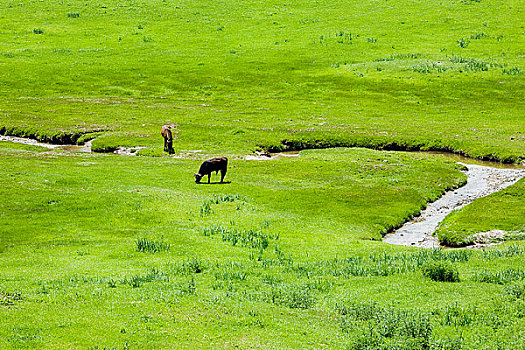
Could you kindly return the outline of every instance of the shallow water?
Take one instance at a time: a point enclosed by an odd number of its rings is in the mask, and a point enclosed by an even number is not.
[[[498,168],[475,164],[471,164],[461,163],[469,169],[465,172],[468,178],[466,185],[455,190],[447,192],[440,198],[433,203],[429,203],[426,209],[422,211],[421,215],[406,223],[400,228],[394,232],[385,236],[383,241],[392,244],[430,248],[438,247],[439,243],[437,239],[433,234],[442,220],[453,211],[461,208],[477,199],[501,190],[515,183],[525,176],[525,168]]]
[[[41,142],[31,139],[9,136],[0,135],[0,141],[12,142],[17,143],[35,146],[45,147],[45,148],[62,150],[70,152],[85,152],[83,153],[91,152],[91,141],[87,142],[83,145],[64,145],[45,143]]]

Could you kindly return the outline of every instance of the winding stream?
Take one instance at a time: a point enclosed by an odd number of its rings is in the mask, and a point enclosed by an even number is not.
[[[65,145],[45,143],[41,142],[31,139],[12,136],[8,136],[0,135],[0,141],[12,142],[17,143],[35,146],[38,146],[51,149],[55,149],[67,151],[72,152],[82,152],[87,153],[91,152],[91,141],[87,142],[83,145]]]
[[[5,141],[43,147],[51,149],[60,150],[71,152],[91,153],[91,146],[92,140],[87,142],[83,145],[77,145],[69,144],[65,145],[57,144],[53,144],[40,142],[32,139],[9,136],[0,135],[0,141]],[[121,147],[113,152],[114,154],[135,156],[138,150],[142,149],[147,147]]]
[[[428,204],[427,208],[417,217],[413,220],[406,223],[400,228],[392,233],[386,235],[382,241],[392,244],[430,248],[439,247],[438,238],[432,235],[442,220],[453,211],[461,208],[477,199],[501,190],[513,184],[525,176],[525,169],[516,167],[508,168],[499,168],[475,164],[470,164],[460,163],[467,167],[466,175],[468,179],[466,185],[457,189],[447,192],[440,198],[434,202]]]
[[[450,153],[438,152],[421,152],[427,154],[429,153],[450,158],[466,167],[467,183],[460,188],[447,192],[440,198],[434,202],[428,204],[421,214],[405,224],[400,228],[384,237],[383,241],[391,244],[429,248],[439,247],[439,242],[433,234],[442,220],[453,211],[461,208],[477,199],[501,190],[515,183],[525,176],[525,167],[511,164],[510,165],[493,162],[479,161]],[[0,141],[7,141],[73,152],[91,152],[91,140],[84,145],[58,145],[39,142],[31,139],[0,135]],[[299,156],[299,152],[284,152],[270,155],[250,155],[245,157],[246,160],[260,160],[279,159]],[[143,147],[127,148],[123,147],[113,153],[124,155],[135,155],[136,151]]]

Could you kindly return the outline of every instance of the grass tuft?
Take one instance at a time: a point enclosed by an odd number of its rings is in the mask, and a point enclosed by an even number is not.
[[[136,244],[137,251],[142,252],[155,253],[163,251],[169,251],[170,247],[170,245],[166,243],[162,242],[149,240],[148,238],[139,238],[141,239],[137,239]]]

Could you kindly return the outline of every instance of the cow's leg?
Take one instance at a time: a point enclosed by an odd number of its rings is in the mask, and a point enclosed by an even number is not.
[[[221,183],[222,183],[226,174],[227,170],[226,167],[225,169],[221,169]]]
[[[210,183],[211,171],[208,175],[208,185]]]
[[[167,150],[167,141],[165,137],[164,139],[164,152],[168,151]]]

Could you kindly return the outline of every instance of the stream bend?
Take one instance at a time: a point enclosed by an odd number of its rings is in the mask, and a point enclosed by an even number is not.
[[[442,220],[453,211],[461,208],[477,199],[501,190],[515,183],[525,176],[525,169],[520,169],[498,168],[474,164],[468,164],[460,163],[467,167],[467,181],[466,185],[454,190],[446,192],[443,196],[434,202],[428,204],[427,208],[422,211],[421,214],[405,224],[400,228],[392,233],[388,234],[384,237],[383,242],[392,244],[428,248],[434,248],[439,247],[439,241],[433,234]]]

